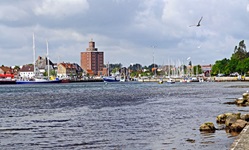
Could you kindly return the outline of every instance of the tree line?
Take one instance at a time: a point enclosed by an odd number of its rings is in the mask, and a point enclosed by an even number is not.
[[[212,65],[212,70],[211,75],[215,76],[219,74],[224,74],[222,75],[228,76],[236,72],[237,73],[241,75],[247,75],[249,70],[249,54],[246,50],[246,45],[243,39],[242,41],[240,41],[238,46],[235,46],[234,51],[230,59],[226,58],[225,58],[221,60],[217,60],[213,66]]]

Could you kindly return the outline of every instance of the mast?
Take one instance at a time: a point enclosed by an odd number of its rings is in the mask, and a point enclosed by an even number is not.
[[[110,70],[109,65],[109,60],[107,65],[108,67],[107,68],[108,72],[107,70],[108,76],[109,77],[110,76],[109,73],[109,68]]]
[[[35,60],[35,37],[33,32],[33,59],[34,63],[33,61],[34,71],[34,75],[36,75],[36,71]]]
[[[47,65],[48,71],[48,78],[49,80],[50,73],[49,69],[50,70],[49,58],[48,47],[48,41],[46,39],[47,51],[47,61],[48,67]]]

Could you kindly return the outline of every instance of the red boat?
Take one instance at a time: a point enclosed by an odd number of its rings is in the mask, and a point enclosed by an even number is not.
[[[16,84],[16,80],[14,79],[14,75],[12,74],[0,74],[0,84]]]

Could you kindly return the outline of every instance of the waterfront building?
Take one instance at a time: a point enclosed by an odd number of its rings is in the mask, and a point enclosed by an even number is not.
[[[44,57],[38,56],[38,60],[37,58],[35,66],[39,69],[40,76],[41,75],[42,75],[47,71],[48,73],[48,67],[51,72],[51,70],[55,70],[55,66],[53,62],[49,59],[46,57]],[[48,64],[48,59],[49,61],[49,67]]]
[[[87,72],[89,74],[97,75],[99,76],[103,75],[104,61],[104,52],[99,52],[97,48],[95,46],[95,42],[92,41],[92,39],[89,43],[89,47],[88,48],[87,47],[85,52],[81,52],[81,68]]]
[[[14,70],[10,67],[5,66],[1,66],[0,69],[0,78],[6,78],[7,77],[14,78]]]
[[[25,65],[21,66],[21,67],[19,71],[19,76],[24,79],[27,79],[32,78],[36,75],[34,71],[34,65],[32,64],[29,64]]]
[[[210,64],[208,65],[201,65],[202,72],[203,72],[205,77],[210,77],[211,75],[212,65]]]
[[[57,76],[60,78],[80,78],[82,76],[83,70],[78,64],[74,63],[66,63],[62,62],[64,63],[59,63],[58,65]]]
[[[68,78],[74,76],[76,76],[76,69],[73,64],[69,63],[66,63],[62,62],[64,63],[59,63],[58,65],[57,76],[60,78]]]

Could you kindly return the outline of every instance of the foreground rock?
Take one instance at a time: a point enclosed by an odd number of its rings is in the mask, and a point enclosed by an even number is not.
[[[226,119],[230,117],[231,118],[232,117],[233,118],[240,119],[240,117],[241,113],[224,113],[226,114],[221,114],[216,117],[216,121],[217,123],[221,123],[222,124],[226,122]]]
[[[235,104],[239,106],[249,106],[249,93],[247,92],[245,93],[244,94],[243,92],[242,97],[238,98],[233,102],[227,102],[224,104]]]
[[[242,114],[240,113],[224,113],[226,114],[221,114],[216,117],[216,119],[217,123],[224,124],[225,124],[226,128],[226,131],[231,132],[238,132],[242,131],[244,127],[248,124],[247,122],[249,119],[249,114],[240,115]]]
[[[211,122],[208,122],[204,123],[201,125],[199,130],[202,131],[210,132],[214,132],[216,129],[213,123]]]
[[[236,120],[233,124],[232,122],[231,126],[229,126],[230,131],[241,132],[246,125],[248,124],[247,121],[240,119]]]
[[[221,114],[216,117],[216,122],[224,125],[224,128],[221,129],[225,129],[228,133],[233,133],[237,132],[238,133],[242,131],[245,126],[249,124],[247,121],[249,121],[249,114],[245,114],[241,115],[241,113],[223,113],[225,114]],[[215,130],[222,130],[220,129],[215,127],[213,122],[206,122],[201,125],[199,130],[202,131],[211,132],[215,132]]]
[[[241,119],[244,120],[248,122],[249,120],[249,114],[243,114],[242,116],[241,114]]]

